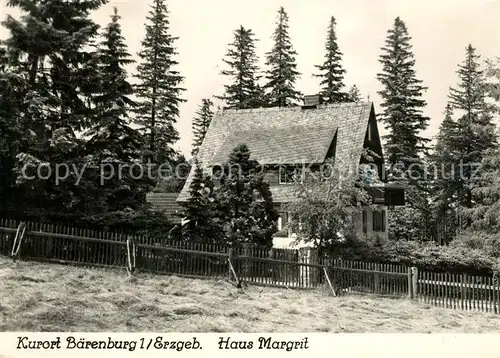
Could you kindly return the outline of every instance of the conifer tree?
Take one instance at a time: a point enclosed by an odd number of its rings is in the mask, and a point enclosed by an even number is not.
[[[95,121],[98,114],[95,108],[94,97],[98,96],[102,89],[102,80],[100,75],[98,46],[93,39],[88,45],[89,50],[85,55],[81,70],[81,74],[82,82],[81,87],[82,96],[84,99],[84,104],[87,109],[87,116],[86,127],[90,127]]]
[[[90,138],[88,144],[90,151],[102,159],[110,157],[120,161],[129,162],[137,158],[140,148],[140,140],[139,133],[131,127],[128,118],[129,110],[137,105],[130,97],[134,94],[133,86],[128,82],[125,66],[134,63],[127,49],[121,29],[120,20],[116,7],[114,7],[110,22],[103,31],[103,40],[100,44],[98,54],[99,68],[101,79],[101,92],[94,99],[98,116],[87,134]]]
[[[421,80],[417,79],[415,69],[415,61],[410,42],[411,38],[404,22],[398,16],[389,32],[379,60],[382,65],[382,72],[376,75],[384,88],[378,92],[382,98],[380,117],[389,133],[385,137],[386,141],[387,161],[390,166],[397,167],[399,171],[398,176],[402,173],[410,174],[415,178],[421,176],[419,172],[421,166],[417,165],[412,173],[408,173],[409,166],[414,163],[418,164],[422,163],[421,157],[425,150],[425,145],[429,140],[421,136],[421,131],[427,129],[429,118],[423,115],[423,109],[426,105],[426,101],[422,99],[422,93],[427,89],[422,84]],[[410,182],[415,185],[417,181],[410,178]]]
[[[336,21],[332,15],[328,28],[326,44],[326,48],[325,59],[322,65],[317,65],[315,66],[321,73],[314,76],[321,78],[320,87],[321,85],[320,95],[322,98],[323,103],[340,103],[349,100],[347,94],[342,91],[344,84],[343,82],[345,71],[341,64],[342,59],[342,55],[337,44],[337,38],[335,29]]]
[[[10,118],[10,127],[19,129],[19,139],[14,147],[17,160],[15,169],[19,169],[28,164],[36,165],[42,162],[53,170],[57,163],[81,164],[84,142],[75,135],[87,126],[89,114],[85,102],[85,93],[81,90],[85,80],[83,69],[88,53],[87,48],[97,34],[99,26],[90,17],[90,13],[105,4],[108,0],[91,0],[75,4],[71,2],[59,1],[11,0],[8,5],[18,8],[23,14],[19,20],[9,15],[2,24],[10,34],[4,44],[9,55],[8,66],[8,74],[16,94],[11,103],[16,115]],[[54,175],[47,179],[34,178],[28,180],[20,174],[16,187],[22,195],[18,195],[18,207],[26,207],[26,212],[33,211],[39,218],[52,213],[63,216],[67,213],[78,213],[78,203],[82,198],[70,172],[68,179],[58,185],[54,181]]]
[[[212,112],[213,103],[210,99],[204,98],[206,99],[202,99],[202,102],[199,108],[193,121],[192,127],[193,133],[192,155],[197,155],[198,150],[202,143],[213,116],[213,110]]]
[[[218,96],[218,98],[224,100],[226,108],[244,109],[249,108],[256,108],[262,106],[262,95],[260,87],[258,83],[260,77],[258,74],[258,58],[255,52],[255,36],[251,29],[246,29],[242,25],[234,31],[234,39],[227,50],[226,57],[222,60],[230,68],[221,71],[221,74],[230,78],[231,82],[229,85],[225,85],[225,92],[223,96]]]
[[[301,93],[295,89],[295,82],[301,74],[298,72],[295,58],[297,53],[292,46],[288,31],[289,27],[288,20],[288,16],[283,7],[279,9],[277,25],[273,36],[274,44],[272,50],[267,53],[266,65],[269,67],[266,72],[266,76],[267,83],[263,86],[266,91],[268,106],[288,107],[296,104],[302,97]]]
[[[243,243],[249,243],[260,246],[272,246],[272,236],[277,230],[276,223],[278,216],[273,204],[272,195],[268,184],[264,179],[262,172],[259,168],[258,162],[250,159],[250,151],[246,145],[240,144],[232,151],[227,162],[223,167],[222,176],[216,192],[216,202],[220,219],[229,229],[227,236],[228,242],[232,244]]]
[[[429,174],[432,175],[431,182],[431,197],[434,215],[443,242],[448,242],[453,239],[456,231],[452,226],[455,226],[456,210],[456,198],[455,194],[458,189],[459,181],[459,171],[456,166],[457,162],[457,154],[454,150],[458,142],[458,129],[456,121],[453,118],[453,107],[448,102],[444,114],[444,118],[440,126],[433,152],[429,157],[432,170]]]
[[[472,193],[474,203],[474,207],[465,211],[466,217],[471,219],[473,230],[497,235],[500,231],[500,221],[498,213],[500,212],[500,150],[497,148],[491,148],[484,153],[484,157],[481,164],[482,168],[479,179],[475,183]]]
[[[215,214],[216,209],[214,195],[214,188],[213,183],[210,177],[204,174],[203,170],[196,159],[193,165],[194,174],[189,189],[190,196],[187,202],[180,204],[183,208],[183,215],[188,221],[182,228],[182,233],[183,237],[192,242],[212,243],[220,241],[222,229]]]
[[[457,191],[459,205],[468,208],[473,206],[472,190],[478,177],[478,169],[486,151],[496,146],[497,142],[494,125],[490,108],[486,102],[486,89],[483,71],[479,67],[479,58],[471,44],[466,49],[466,57],[464,62],[458,66],[459,82],[457,88],[450,88],[449,99],[454,111],[458,112],[457,127],[457,140],[450,150],[457,153],[456,164],[460,171],[460,176],[459,180],[460,186]]]
[[[169,25],[169,14],[165,0],[153,0],[145,28],[146,32],[142,45],[142,49],[139,53],[140,62],[137,68],[137,77],[139,81],[136,93],[139,99],[136,111],[137,116],[136,122],[139,126],[144,139],[146,157],[157,163],[173,160],[175,150],[171,147],[180,137],[175,127],[179,114],[179,106],[184,100],[180,97],[184,89],[180,87],[184,79],[176,68],[178,62],[174,59],[177,54],[174,44],[178,38],[171,35]]]
[[[23,134],[20,127],[20,114],[19,109],[22,102],[23,85],[23,81],[18,78],[15,73],[12,73],[8,67],[8,57],[5,49],[0,43],[0,211],[7,209],[14,198],[15,178],[13,169],[15,165],[15,157],[18,153],[20,146],[23,141]]]
[[[500,111],[500,107],[498,102],[500,102],[500,57],[496,57],[495,59],[490,59],[486,60],[486,69],[485,73],[486,81],[486,89],[488,97],[489,98],[496,102],[493,106],[492,110],[498,112]]]
[[[362,102],[363,100],[363,99],[359,90],[356,85],[353,85],[349,90],[348,94],[347,95],[347,100],[350,102]]]
[[[87,143],[88,153],[92,155],[92,164],[96,164],[102,167],[104,171],[100,176],[108,176],[112,178],[104,182],[95,193],[104,204],[107,212],[119,212],[127,208],[138,210],[145,204],[145,195],[150,189],[153,184],[148,176],[142,175],[137,169],[134,173],[130,166],[141,160],[141,137],[139,132],[130,126],[129,113],[137,104],[130,98],[134,93],[133,87],[128,81],[125,66],[134,62],[129,54],[122,34],[119,15],[115,6],[109,25],[104,29],[98,51],[99,73],[101,77],[101,92],[94,97],[95,109],[98,115],[86,135],[90,137]]]

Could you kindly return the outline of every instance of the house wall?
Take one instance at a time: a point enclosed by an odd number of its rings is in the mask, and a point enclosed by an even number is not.
[[[377,205],[380,210],[380,212],[384,211],[384,225],[385,231],[374,231],[374,212],[370,207],[366,207],[362,210],[366,212],[366,233],[363,232],[363,221],[362,212],[358,220],[359,233],[368,235],[377,234],[384,238],[388,238],[388,213],[386,205]]]
[[[384,212],[384,231],[374,231],[374,210],[368,207],[362,208],[366,213],[366,232],[364,232],[363,227],[363,213],[357,209],[350,209],[353,214],[356,212],[356,225],[358,229],[358,234],[362,235],[366,234],[367,235],[377,234],[383,238],[388,239],[388,211],[386,206],[381,204],[376,206],[379,208],[379,213]],[[296,240],[296,235],[290,232],[289,233],[288,237],[273,237],[273,246],[277,248],[294,248],[309,247],[313,245],[301,241],[293,245]],[[280,219],[282,225],[286,225],[285,218]]]

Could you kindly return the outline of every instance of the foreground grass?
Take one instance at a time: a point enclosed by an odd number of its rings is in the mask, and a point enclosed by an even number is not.
[[[0,331],[115,331],[200,332],[431,332],[487,332],[500,331],[500,315],[465,312],[428,306],[403,299],[388,299],[376,297],[331,297],[321,291],[301,291],[256,287],[247,287],[243,293],[225,281],[200,280],[165,276],[139,275],[133,282],[127,277],[126,272],[87,269],[20,261],[16,267],[11,261],[0,256]]]

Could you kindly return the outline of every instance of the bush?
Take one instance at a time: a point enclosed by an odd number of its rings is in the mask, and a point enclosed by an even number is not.
[[[152,237],[166,237],[171,229],[173,228],[173,224],[169,222],[164,213],[152,211],[146,208],[139,210],[125,210],[92,217],[88,219],[90,224],[103,230],[108,230],[114,232],[125,232],[136,235],[140,235]]]
[[[482,246],[475,240],[465,240],[452,246],[440,246],[433,242],[423,242],[404,240],[387,240],[377,236],[366,236],[364,237],[353,237],[335,250],[330,252],[331,256],[347,259],[381,263],[391,263],[415,266],[422,270],[434,272],[467,273],[474,275],[490,275],[500,271],[500,257],[488,253],[493,252],[494,239]]]
[[[482,232],[468,231],[458,235],[457,238],[450,243],[450,247],[453,248],[471,250],[479,250],[484,253],[484,255],[495,258],[500,258],[500,233],[491,234]]]

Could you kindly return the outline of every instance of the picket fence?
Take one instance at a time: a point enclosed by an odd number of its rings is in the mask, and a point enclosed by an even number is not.
[[[265,249],[247,246],[229,247],[225,245],[203,244],[169,240],[168,237],[158,238],[135,236],[38,223],[26,223],[25,232],[20,243],[21,233],[18,221],[0,219],[0,255],[20,257],[21,259],[92,267],[127,268],[131,274],[138,271],[159,274],[173,274],[182,276],[212,278],[226,278],[258,285],[303,289],[326,288],[335,295],[362,294],[373,294],[397,297],[406,297],[437,306],[466,310],[500,313],[500,285],[497,277],[475,276],[463,274],[427,272],[402,265],[373,263],[343,260],[319,260],[312,249]]]

